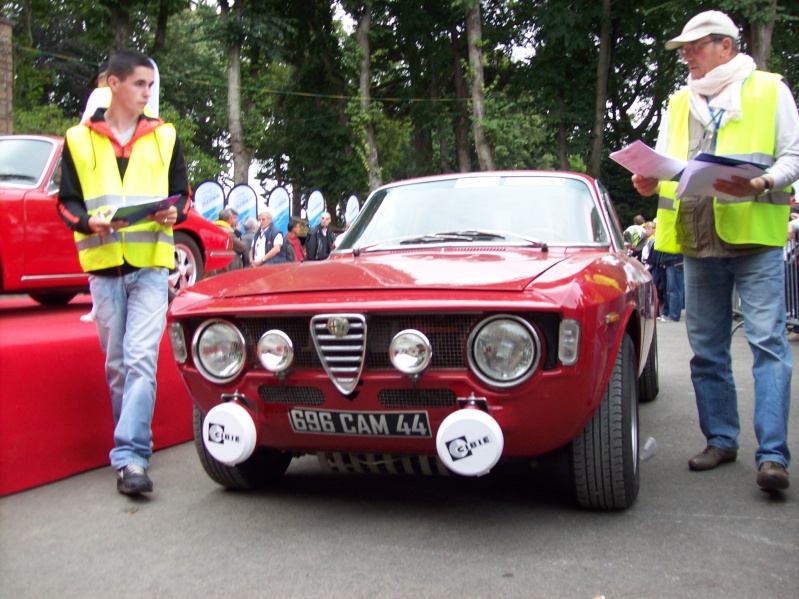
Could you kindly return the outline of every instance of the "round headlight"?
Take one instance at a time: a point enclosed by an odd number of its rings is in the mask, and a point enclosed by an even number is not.
[[[294,354],[292,341],[284,332],[277,330],[270,330],[263,334],[257,345],[257,354],[260,361],[264,368],[269,371],[275,373],[281,372],[289,368],[293,362]]]
[[[468,342],[469,352],[469,361],[476,375],[485,382],[493,386],[506,387],[519,384],[531,376],[537,366],[540,356],[540,341],[533,327],[523,319],[508,315],[491,317],[480,324],[471,335]]]
[[[221,320],[211,320],[200,326],[194,335],[193,344],[193,351],[195,364],[200,372],[207,378],[215,382],[227,382],[238,376],[244,367],[246,346],[245,340],[239,330],[229,322]]]
[[[398,333],[392,340],[389,349],[390,360],[396,369],[405,374],[418,374],[427,368],[432,358],[432,349],[429,341],[425,335],[418,331],[412,330],[405,330]]]

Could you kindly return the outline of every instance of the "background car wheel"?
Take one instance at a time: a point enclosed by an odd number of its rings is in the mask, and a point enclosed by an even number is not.
[[[75,297],[76,293],[29,293],[29,296],[34,300],[42,305],[55,306],[65,305]]]
[[[571,443],[571,460],[572,480],[577,500],[580,506],[593,509],[622,509],[630,507],[636,499],[639,487],[638,450],[638,407],[634,347],[630,336],[625,333],[615,361],[609,381],[599,408],[585,428]]]
[[[242,490],[253,490],[267,488],[281,478],[290,464],[292,457],[289,453],[259,449],[247,460],[235,466],[228,466],[218,461],[208,453],[202,439],[203,415],[195,405],[193,415],[194,443],[201,463],[208,476],[217,483],[229,489]]]
[[[203,259],[202,254],[196,242],[188,235],[182,232],[174,232],[175,258],[175,269],[169,274],[170,292],[171,296],[182,290],[191,286],[203,278]]]
[[[638,381],[639,395],[639,401],[643,403],[654,401],[659,393],[658,349],[657,348],[657,332],[655,329],[644,369]]]

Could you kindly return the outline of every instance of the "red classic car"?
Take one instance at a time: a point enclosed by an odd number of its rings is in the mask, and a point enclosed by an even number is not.
[[[60,161],[63,138],[32,135],[0,136],[0,294],[27,294],[42,304],[66,304],[75,294],[88,291],[87,276],[83,273],[79,264],[73,236],[58,216],[55,205],[59,187]],[[228,234],[192,211],[187,220],[174,228],[176,268],[170,275],[170,284],[174,293],[203,278],[203,273],[226,267],[235,256]]]
[[[315,453],[324,468],[349,471],[443,473],[479,477],[503,460],[529,460],[563,448],[568,452],[576,499],[582,507],[618,510],[632,505],[639,490],[638,403],[657,396],[656,292],[646,268],[627,255],[618,220],[606,190],[590,177],[567,172],[498,172],[447,175],[388,184],[373,192],[327,261],[276,265],[223,274],[196,285],[179,296],[169,310],[167,328],[178,367],[195,403],[195,443],[201,463],[212,480],[231,489],[267,487],[283,475],[293,457]]]

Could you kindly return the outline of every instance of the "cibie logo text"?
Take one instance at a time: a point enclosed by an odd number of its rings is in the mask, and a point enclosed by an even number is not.
[[[209,425],[208,436],[208,441],[219,444],[223,444],[226,442],[240,443],[241,439],[239,435],[237,435],[226,433],[224,425],[212,423]]]
[[[450,455],[454,461],[460,460],[473,455],[473,450],[478,447],[491,443],[491,439],[490,436],[486,436],[470,441],[467,440],[465,436],[462,436],[445,443]]]

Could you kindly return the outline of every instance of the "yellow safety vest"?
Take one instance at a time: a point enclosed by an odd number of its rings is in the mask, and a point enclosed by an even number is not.
[[[66,138],[81,186],[87,211],[90,215],[116,207],[135,205],[167,198],[169,189],[169,169],[177,133],[172,125],[164,124],[134,141],[124,179],[121,178],[111,140],[83,124],[67,130]],[[174,268],[174,243],[172,229],[150,220],[144,220],[116,231],[116,235],[74,234],[81,265],[85,272],[120,266],[126,262],[137,268],[158,267]]]
[[[775,124],[778,89],[782,79],[780,75],[756,70],[743,84],[741,95],[743,118],[738,121],[729,120],[718,132],[715,151],[717,155],[740,159],[768,166],[775,162]],[[730,244],[751,244],[782,247],[785,243],[785,224],[788,220],[790,196],[787,189],[774,191],[758,196],[749,196],[731,200],[713,199],[716,232],[723,241]],[[676,197],[677,182],[661,181],[660,186],[657,220],[656,250],[672,253],[681,253],[677,218],[680,202]],[[686,160],[689,154],[689,110],[688,87],[675,92],[669,103],[669,141],[667,155]]]

